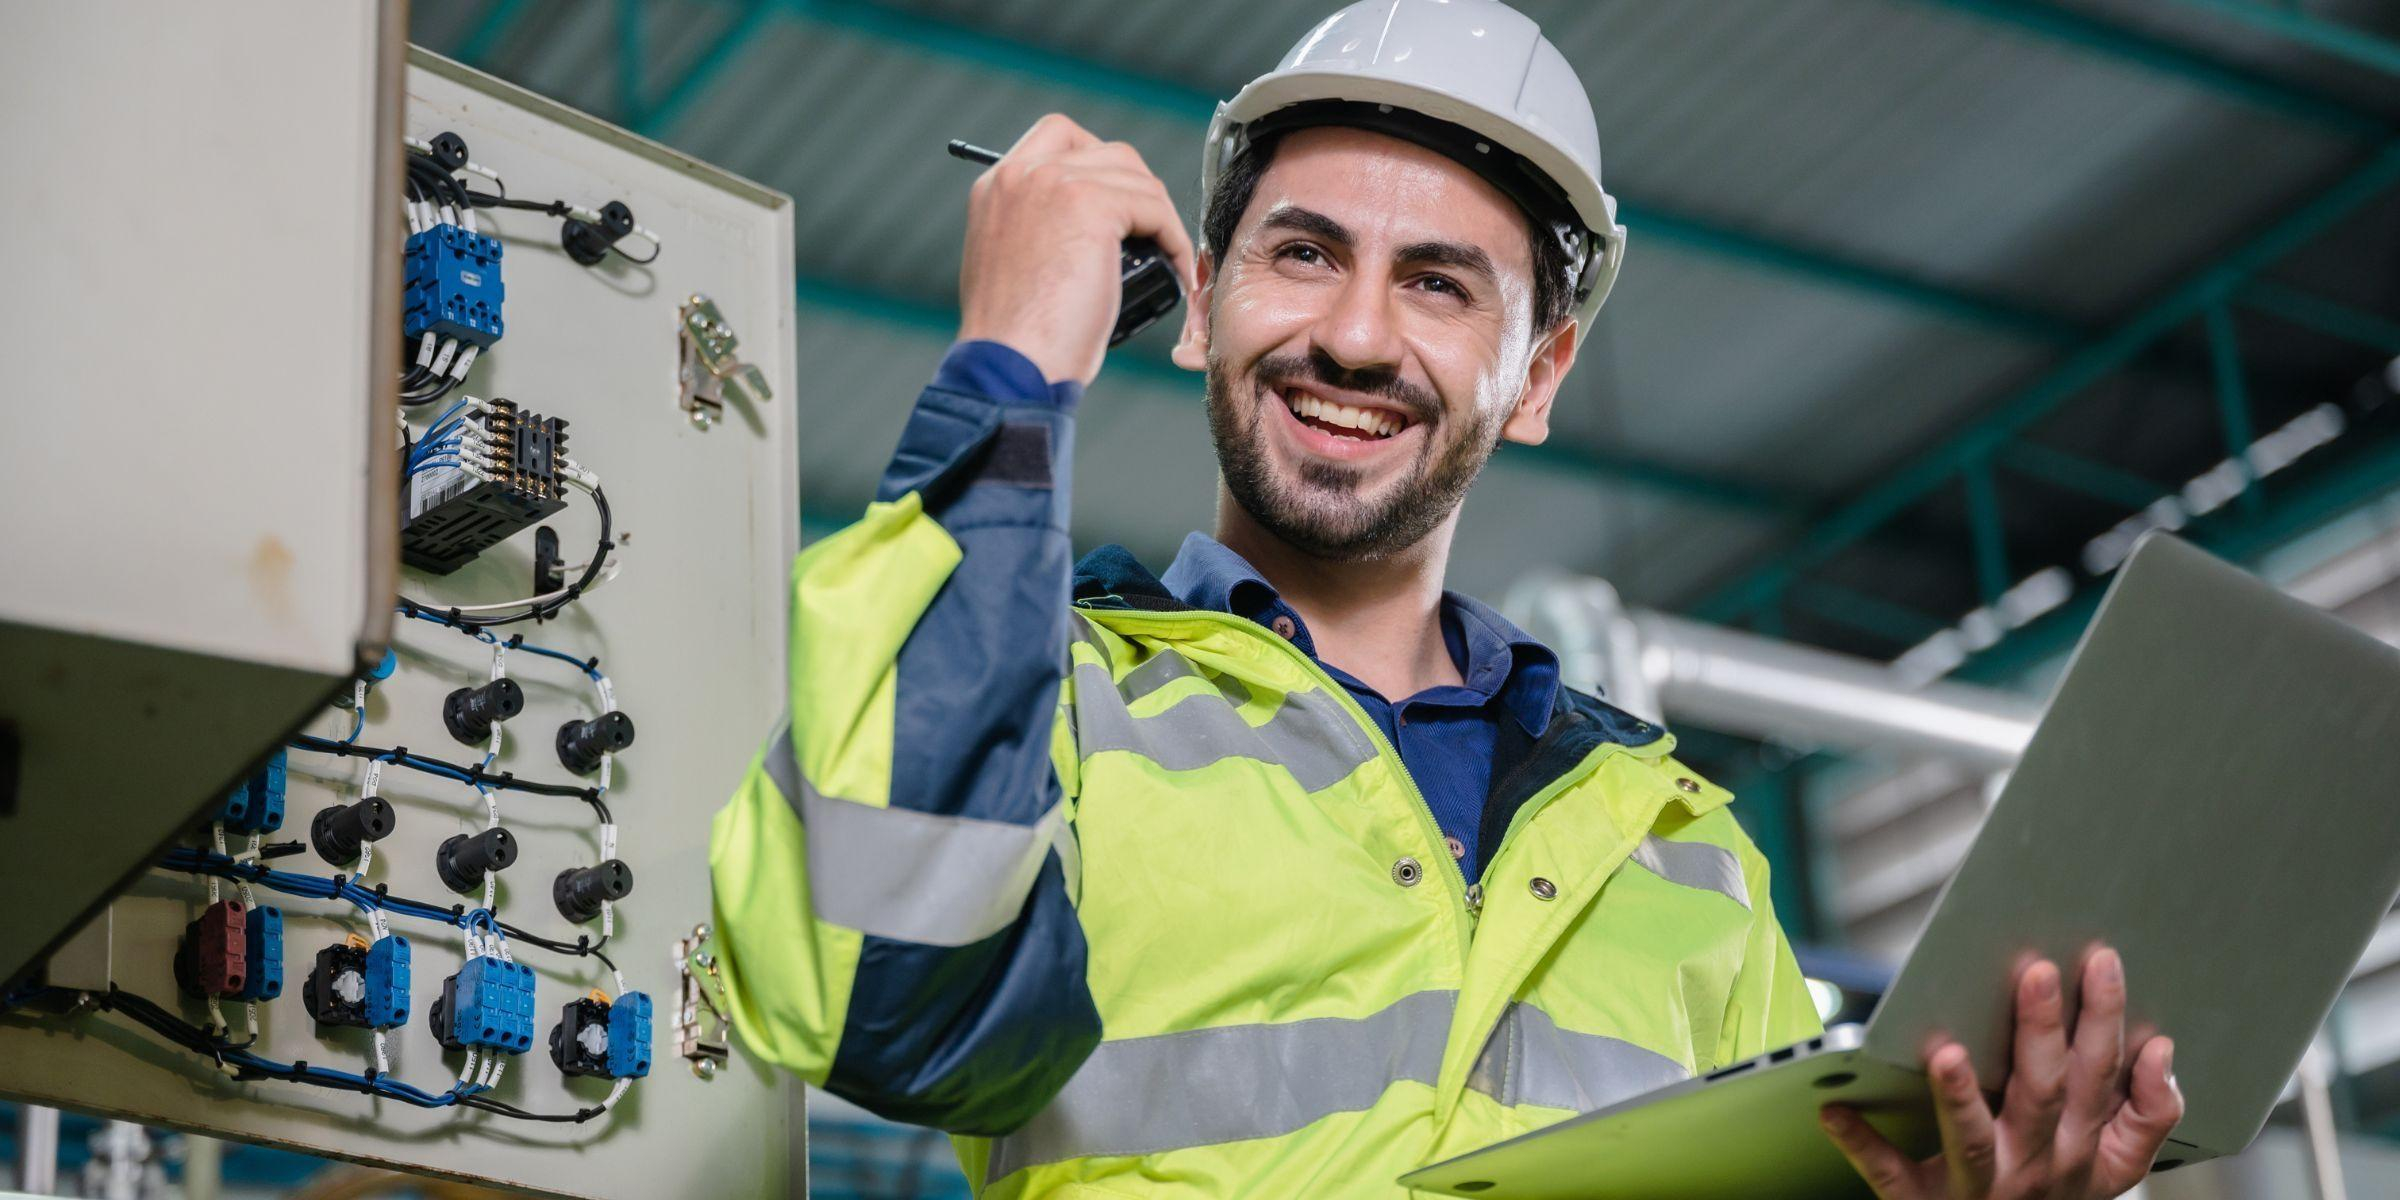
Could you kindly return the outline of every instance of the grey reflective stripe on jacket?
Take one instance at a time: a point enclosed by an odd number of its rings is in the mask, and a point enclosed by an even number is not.
[[[1029,1167],[1078,1158],[1140,1155],[1282,1136],[1330,1116],[1370,1109],[1395,1082],[1437,1085],[1446,1037],[1455,1015],[1455,991],[1417,992],[1369,1016],[1228,1026],[1103,1042],[1050,1105],[1018,1132],[993,1142],[986,1183]],[[1506,1010],[1466,1084],[1504,1104],[1592,1109],[1690,1077],[1678,1062],[1623,1040],[1562,1030],[1540,1009],[1519,1001]]]
[[[1525,1104],[1587,1112],[1691,1077],[1678,1061],[1620,1039],[1561,1029],[1546,1012],[1522,1001],[1510,1004],[1468,1077],[1467,1086],[1508,1106]]]
[[[1148,1154],[1290,1134],[1330,1115],[1369,1110],[1396,1081],[1435,1085],[1456,1002],[1455,991],[1417,992],[1369,1016],[1219,1027],[1103,1042],[1053,1101],[1024,1128],[993,1143],[986,1182],[1031,1166],[1077,1158]]]
[[[1665,881],[1688,887],[1717,892],[1748,908],[1751,904],[1741,863],[1733,851],[1709,843],[1669,841],[1653,834],[1645,836],[1629,860]]]
[[[1002,931],[1016,919],[1046,858],[1055,846],[1072,867],[1072,835],[1057,804],[1030,825],[866,805],[821,794],[799,771],[787,721],[766,749],[764,768],[804,827],[811,898],[821,919],[879,937],[935,946],[966,946]]]
[[[1076,743],[1083,758],[1110,751],[1129,751],[1169,771],[1195,770],[1228,759],[1247,759],[1286,768],[1304,791],[1316,791],[1344,779],[1379,753],[1338,699],[1320,689],[1290,692],[1268,720],[1253,727],[1237,710],[1252,697],[1248,687],[1228,678],[1216,678],[1209,689],[1182,696],[1156,714],[1136,717],[1128,706],[1179,679],[1204,675],[1178,653],[1163,649],[1118,681],[1098,664],[1078,663],[1074,669]]]

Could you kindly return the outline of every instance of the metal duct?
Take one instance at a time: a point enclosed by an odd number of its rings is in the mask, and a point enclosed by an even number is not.
[[[1692,723],[1729,733],[1940,757],[1983,770],[2008,769],[2022,753],[2044,705],[2013,693],[1946,682],[1907,688],[1881,663],[1658,613],[1625,610],[1612,587],[1596,579],[1551,577],[1529,580],[1510,592],[1507,608],[1559,652],[1566,679],[1576,686],[1600,685],[1617,706],[1646,717]]]

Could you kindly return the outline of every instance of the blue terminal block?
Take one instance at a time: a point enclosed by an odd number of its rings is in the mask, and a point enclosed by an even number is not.
[[[245,933],[247,972],[239,998],[246,1001],[263,1001],[278,998],[283,988],[283,920],[279,908],[260,904],[247,912]]]
[[[486,957],[470,959],[444,986],[449,1043],[466,1047],[484,1047],[506,1053],[521,1053],[529,1049],[533,1040],[535,976],[529,966]]]
[[[410,236],[406,244],[403,307],[403,334],[412,344],[428,331],[488,348],[502,337],[504,287],[501,268],[502,246],[496,239],[444,223]]]
[[[387,1030],[404,1024],[408,1016],[411,950],[407,938],[397,935],[388,935],[375,941],[368,949],[366,958],[364,1003],[367,1027]]]
[[[610,1007],[607,1026],[606,1075],[611,1078],[640,1078],[648,1075],[651,1059],[652,1021],[652,1000],[646,993],[628,992],[617,997]]]
[[[218,813],[218,819],[231,831],[246,833],[264,833],[276,831],[283,825],[286,787],[286,755],[279,749],[262,769],[238,784],[229,792]]]

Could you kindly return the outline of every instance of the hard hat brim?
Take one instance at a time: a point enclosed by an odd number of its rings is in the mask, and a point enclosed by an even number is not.
[[[1578,278],[1579,290],[1589,289],[1572,314],[1586,331],[1610,290],[1622,260],[1626,232],[1616,218],[1616,201],[1599,184],[1593,172],[1566,153],[1552,135],[1438,89],[1354,72],[1303,68],[1274,73],[1250,83],[1231,100],[1220,105],[1210,127],[1203,165],[1203,192],[1211,189],[1240,146],[1239,132],[1262,117],[1290,106],[1324,100],[1343,100],[1387,105],[1462,127],[1518,155],[1548,176],[1592,235],[1593,250]]]

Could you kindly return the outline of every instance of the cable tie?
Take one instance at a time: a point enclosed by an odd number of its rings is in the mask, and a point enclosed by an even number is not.
[[[465,912],[463,904],[454,903],[450,910],[451,918],[454,923],[463,919]]]
[[[523,638],[522,633],[512,634],[506,644],[510,649],[515,649],[520,648],[523,644]]]
[[[597,672],[599,660],[596,655],[588,658],[583,665],[587,673]]]
[[[389,883],[378,883],[375,887],[375,892],[379,905],[386,903],[389,898]]]

